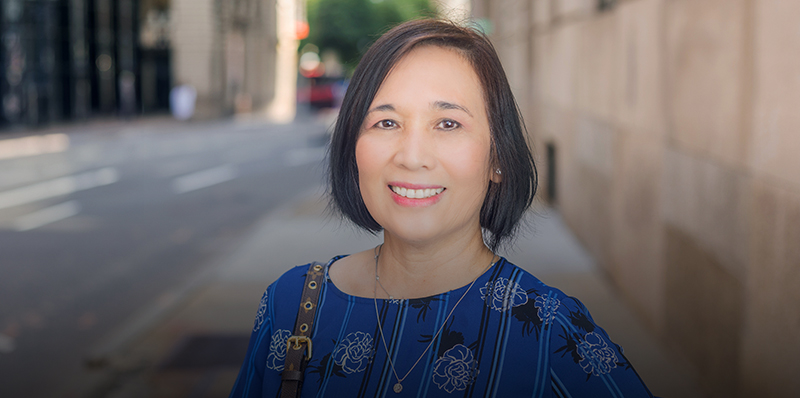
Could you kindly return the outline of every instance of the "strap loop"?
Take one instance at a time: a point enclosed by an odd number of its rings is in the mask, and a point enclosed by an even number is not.
[[[304,347],[300,344],[306,343],[308,348],[307,350],[307,354],[305,358],[306,361],[310,360],[312,353],[312,342],[310,338],[306,336],[301,336],[295,335],[290,337],[287,341],[287,350],[290,349],[299,350]]]
[[[284,370],[282,373],[282,379],[285,380],[301,382],[303,381],[303,377],[304,373],[300,371]]]

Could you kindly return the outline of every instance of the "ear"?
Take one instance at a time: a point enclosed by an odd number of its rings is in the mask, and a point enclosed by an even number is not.
[[[490,180],[493,182],[498,184],[502,182],[502,170],[496,167],[492,167],[490,173]]]

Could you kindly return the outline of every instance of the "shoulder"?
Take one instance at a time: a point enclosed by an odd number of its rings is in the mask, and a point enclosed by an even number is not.
[[[291,329],[295,321],[300,304],[306,277],[311,265],[316,263],[312,262],[306,264],[295,266],[286,271],[267,287],[261,299],[256,321],[256,331],[261,323],[268,319],[273,329]],[[326,274],[327,270],[329,264],[344,256],[337,256],[328,261],[327,265],[323,263]]]
[[[569,296],[559,289],[546,284],[530,273],[505,259],[501,258],[485,280],[480,283],[480,294],[488,307],[501,312],[510,311],[515,318],[525,321],[527,325],[548,326],[558,321],[569,321],[569,317],[578,312],[582,313],[586,311],[584,306],[576,299]]]
[[[283,301],[293,297],[295,292],[299,300],[305,276],[309,268],[309,264],[295,266],[285,272],[271,284],[267,288],[265,295],[269,296],[270,302]]]
[[[299,304],[306,276],[311,265],[316,263],[313,262],[296,266],[289,269],[268,286],[264,296],[269,296],[269,301],[276,304],[272,306],[277,310],[288,306],[296,309]],[[325,263],[317,263],[318,264],[324,264],[326,274],[329,265],[343,256],[337,256]]]
[[[571,297],[558,288],[547,284],[529,272],[514,264],[502,257],[498,264],[497,269],[492,277],[492,281],[497,285],[501,285],[506,286],[511,293],[516,292],[519,294],[525,293],[525,295],[532,299],[537,297],[544,296],[551,298],[560,302],[568,302],[571,306],[584,307],[577,298]]]
[[[301,288],[307,272],[311,263],[307,263],[307,264],[295,266],[283,273],[271,286],[275,289],[282,289],[280,290],[288,289]]]
[[[529,272],[503,258],[498,262],[502,265],[501,269],[497,272],[497,278],[506,278],[510,281],[515,282],[519,289],[522,289],[527,292],[529,296],[545,296],[563,302],[568,303],[570,307],[580,307],[585,309],[585,306],[576,298],[568,295],[558,288],[547,284]]]
[[[277,300],[284,300],[296,295],[298,303],[303,289],[304,282],[309,269],[312,264],[323,264],[326,278],[330,264],[346,256],[340,255],[332,258],[325,263],[319,263],[313,262],[295,266],[286,271],[276,280],[268,288],[269,295],[274,297]]]
[[[608,390],[609,382],[626,396],[652,396],[624,355],[621,347],[613,342],[605,330],[596,324],[586,306],[578,299],[568,295],[559,289],[546,284],[528,272],[508,262],[508,275],[516,273],[520,291],[527,293],[527,300],[523,300],[524,304],[511,310],[520,319],[529,320],[531,324],[546,341],[547,351],[549,355],[548,362],[554,390],[558,390],[562,395],[583,396],[606,396],[615,394]]]
[[[493,303],[498,305],[503,304],[518,318],[529,320],[545,330],[556,328],[557,332],[583,332],[583,334],[593,332],[597,327],[587,308],[578,298],[568,295],[561,290],[545,283],[527,271],[502,258],[500,266],[492,282],[495,295],[500,291],[506,292],[502,297],[494,297]]]

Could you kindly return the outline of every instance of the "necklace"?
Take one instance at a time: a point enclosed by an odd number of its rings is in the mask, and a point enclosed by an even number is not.
[[[394,298],[387,290],[382,284],[379,278],[377,270],[377,261],[379,257],[380,253],[379,247],[380,248],[382,248],[382,244],[378,246],[376,246],[375,251],[376,252],[375,257],[376,266],[375,267],[375,278],[377,283],[388,297],[389,297],[390,300],[394,300]]]
[[[396,384],[392,387],[395,393],[399,393],[403,390],[402,382],[408,377],[436,340],[454,311],[460,303],[466,296],[478,278],[490,268],[495,262],[491,262],[487,268],[477,276],[473,280],[465,292],[459,299],[448,314],[441,326],[440,326],[428,345],[420,356],[415,362],[405,375],[401,378],[398,374],[395,368],[388,349],[380,320],[377,304],[377,285],[380,285],[382,289],[391,300],[393,298],[381,283],[378,274],[378,261],[382,244],[375,247],[375,283],[373,295],[373,299],[376,313],[376,317],[382,342],[391,368],[397,380]]]

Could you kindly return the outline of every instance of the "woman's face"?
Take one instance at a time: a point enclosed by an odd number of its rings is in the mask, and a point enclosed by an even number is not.
[[[490,131],[480,82],[470,63],[454,50],[433,46],[423,46],[413,50],[397,63],[378,90],[362,126],[356,146],[356,156],[361,194],[370,214],[389,233],[408,242],[423,242],[470,233],[480,233],[479,213],[491,178],[499,179],[490,170]]]

